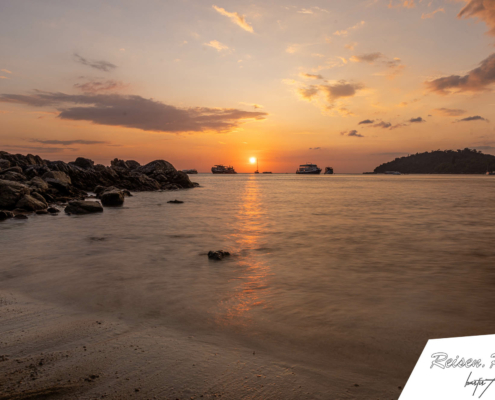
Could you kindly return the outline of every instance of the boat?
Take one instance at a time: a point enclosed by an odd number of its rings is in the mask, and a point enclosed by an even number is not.
[[[232,166],[227,166],[227,167],[223,165],[214,165],[211,170],[213,174],[235,174],[237,173]]]
[[[495,175],[495,171],[490,171],[492,172],[488,171],[487,170],[486,175]]]
[[[385,174],[390,175],[403,175],[400,172],[396,171],[386,171]]]
[[[269,171],[265,171],[265,172],[262,173],[264,174],[271,174],[273,173]]]
[[[334,172],[333,168],[331,167],[325,167],[325,171],[324,174],[333,174]]]
[[[195,169],[185,169],[181,171],[185,173],[188,174],[198,174],[197,170]]]
[[[296,174],[320,174],[322,170],[321,168],[320,168],[316,165],[311,163],[307,163],[307,164],[300,165],[297,171],[296,170]]]

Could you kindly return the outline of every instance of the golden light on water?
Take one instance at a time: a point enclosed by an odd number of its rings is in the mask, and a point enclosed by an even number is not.
[[[252,164],[256,163],[256,158],[254,157],[250,157],[249,162],[250,160],[251,165]]]

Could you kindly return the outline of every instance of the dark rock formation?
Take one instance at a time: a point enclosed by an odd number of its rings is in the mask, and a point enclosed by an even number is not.
[[[230,256],[230,253],[226,251],[220,250],[216,251],[209,251],[208,254],[208,258],[218,260],[222,260],[224,257],[229,256]]]
[[[176,204],[180,204],[184,203],[184,201],[176,200],[172,200],[167,202],[168,203]]]
[[[14,217],[14,213],[10,211],[7,211],[4,210],[0,211],[0,220],[4,220],[9,218],[13,218]]]
[[[53,161],[43,160],[40,156],[13,154],[0,151],[0,209],[13,210],[25,195],[31,196],[25,200],[30,205],[29,209],[38,208],[39,204],[35,205],[31,199],[46,204],[44,208],[51,204],[76,200],[85,200],[88,191],[94,191],[104,204],[117,204],[121,202],[124,196],[131,196],[130,191],[143,191],[174,190],[192,188],[196,186],[185,173],[178,171],[169,163],[163,160],[157,160],[142,166],[134,160],[123,161],[115,158],[109,167],[99,164],[95,165],[92,160],[80,157],[73,162]],[[103,192],[108,192],[105,201],[102,197]]]
[[[17,219],[28,219],[28,216],[24,214],[15,214],[14,218]]]
[[[123,190],[120,190],[114,187],[111,187],[99,192],[101,193],[97,196],[101,199],[101,203],[105,206],[121,206],[124,202],[125,194]]]
[[[42,210],[47,208],[47,203],[41,201],[34,197],[30,195],[26,194],[16,203],[16,208],[23,209],[29,211],[33,211]]]
[[[99,212],[103,212],[103,208],[99,202],[93,201],[70,201],[68,206],[65,208],[65,212],[69,214],[86,214]]]
[[[51,214],[56,214],[60,212],[60,210],[56,208],[52,207],[50,207],[46,210]]]

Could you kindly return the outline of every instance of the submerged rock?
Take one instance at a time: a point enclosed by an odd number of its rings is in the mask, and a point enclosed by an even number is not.
[[[93,201],[84,201],[70,201],[68,206],[65,208],[65,212],[69,214],[87,214],[92,213],[103,212],[103,207],[99,202]]]
[[[103,205],[106,206],[118,206],[123,205],[124,201],[125,195],[124,191],[112,187],[107,189],[102,192],[99,196]]]
[[[222,260],[224,257],[229,256],[230,256],[230,253],[226,251],[220,250],[216,251],[209,251],[208,254],[208,258],[218,260]]]

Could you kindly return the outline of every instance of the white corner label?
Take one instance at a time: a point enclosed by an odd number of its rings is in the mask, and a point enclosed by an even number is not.
[[[436,400],[443,399],[456,400],[479,399],[495,399],[495,335],[478,336],[429,340],[416,365],[399,399],[404,400]]]

